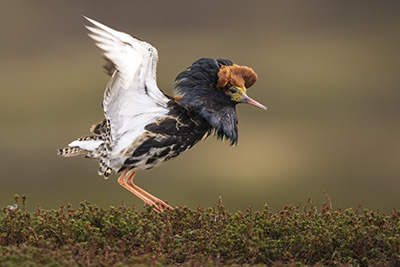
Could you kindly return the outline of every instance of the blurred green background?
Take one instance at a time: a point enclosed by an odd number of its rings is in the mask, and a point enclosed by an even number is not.
[[[259,81],[249,90],[249,95],[269,108],[267,112],[245,105],[238,106],[239,122],[239,142],[237,147],[230,147],[228,142],[220,142],[211,137],[176,159],[149,171],[140,172],[135,179],[138,185],[174,205],[187,205],[192,208],[214,205],[221,195],[224,204],[232,213],[250,206],[259,211],[266,202],[275,210],[281,209],[287,204],[304,204],[309,197],[317,206],[327,202],[323,189],[329,194],[334,208],[362,207],[389,212],[394,208],[400,208],[400,19],[398,2],[364,1],[83,1],[2,1],[0,5],[0,55],[1,95],[0,206],[12,204],[14,194],[27,194],[31,209],[37,205],[47,209],[70,203],[75,205],[84,200],[106,207],[124,203],[142,208],[142,202],[119,185],[114,174],[108,181],[97,175],[97,162],[80,158],[61,158],[56,155],[56,149],[87,133],[90,125],[103,119],[101,104],[103,91],[109,78],[101,69],[102,61],[100,52],[86,35],[83,14],[116,29],[139,37],[153,44],[159,51],[158,86],[170,94],[174,79],[179,72],[200,57],[227,58],[238,64],[250,66],[258,73]]]

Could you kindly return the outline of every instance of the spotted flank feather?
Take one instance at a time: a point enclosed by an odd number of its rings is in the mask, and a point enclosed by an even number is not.
[[[98,130],[99,131],[104,135],[104,143],[103,143],[101,148],[102,152],[100,158],[100,167],[98,173],[99,175],[103,175],[106,179],[107,178],[109,177],[112,171],[110,167],[111,155],[112,150],[110,129],[110,125],[109,120],[105,119],[101,124],[101,128],[94,129],[94,131]]]
[[[90,128],[90,132],[95,133],[93,134],[104,136],[106,135],[107,127],[107,120],[105,119],[102,121],[92,125]]]

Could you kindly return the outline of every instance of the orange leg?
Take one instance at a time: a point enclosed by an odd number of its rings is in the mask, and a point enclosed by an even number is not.
[[[141,194],[130,187],[127,183],[125,178],[128,172],[128,170],[125,170],[122,174],[118,179],[118,183],[122,186],[129,191],[134,194],[147,204],[150,205],[155,205],[151,201]],[[130,176],[134,176],[135,175],[135,171],[134,173],[130,174]]]
[[[133,180],[135,173],[132,173],[126,180],[127,184],[137,192],[142,195],[149,200],[154,203],[153,205],[157,208],[161,210],[161,213],[165,207],[171,210],[175,210],[174,209],[163,201],[155,197],[149,193],[135,185],[133,182]]]
[[[161,200],[153,196],[144,190],[140,188],[133,183],[133,179],[136,173],[136,172],[131,173],[128,177],[129,178],[125,178],[128,173],[128,170],[125,170],[122,174],[118,179],[119,184],[138,197],[147,205],[149,205],[154,206],[154,210],[157,212],[163,212],[163,209],[166,208],[172,210],[174,209]]]

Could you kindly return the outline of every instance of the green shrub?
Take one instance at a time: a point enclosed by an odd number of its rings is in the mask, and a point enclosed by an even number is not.
[[[389,215],[380,214],[375,211],[333,210],[325,204],[320,211],[310,202],[304,206],[288,206],[277,212],[272,212],[267,205],[262,212],[248,210],[231,214],[219,203],[214,207],[192,210],[186,207],[178,207],[174,210],[158,214],[150,207],[141,212],[133,208],[122,206],[106,209],[84,202],[75,209],[69,204],[56,210],[43,210],[38,208],[33,212],[26,211],[26,197],[16,197],[17,208],[4,207],[0,219],[0,266],[74,266],[121,266],[137,264],[172,265],[178,264],[189,265],[254,265],[258,264],[275,265],[282,264],[301,265],[376,265],[400,266],[400,212],[394,211]]]

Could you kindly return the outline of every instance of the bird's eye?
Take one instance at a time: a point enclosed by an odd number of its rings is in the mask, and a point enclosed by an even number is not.
[[[229,92],[230,90],[230,93],[235,94],[237,93],[237,89],[235,88],[230,88]]]

